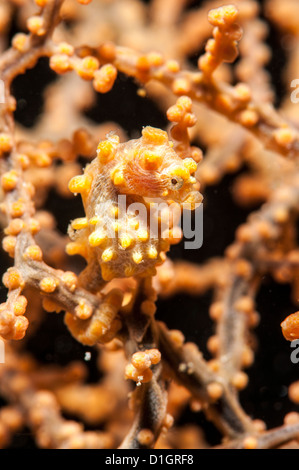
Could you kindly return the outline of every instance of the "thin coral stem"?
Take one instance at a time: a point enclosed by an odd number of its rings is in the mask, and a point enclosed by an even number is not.
[[[248,282],[239,277],[234,277],[231,287],[227,289],[223,303],[223,311],[218,322],[216,331],[219,336],[219,350],[218,355],[220,363],[220,372],[228,383],[241,368],[242,360],[242,352],[247,340],[246,336],[247,332],[248,317],[244,312],[236,310],[236,304],[239,299],[251,293],[248,287]]]
[[[14,48],[10,48],[4,53],[2,55],[0,59],[0,68],[2,76],[5,81],[11,82],[15,76],[29,68],[33,67],[40,56],[47,55],[48,50],[46,46],[46,41],[50,38],[60,19],[59,12],[64,0],[49,0],[42,11],[41,17],[43,21],[44,34],[38,35],[31,33],[28,37],[28,43],[24,51],[20,51]]]
[[[241,434],[252,429],[253,425],[249,417],[245,414],[236,397],[232,392],[218,377],[210,368],[194,344],[182,346],[176,346],[171,340],[165,325],[159,323],[159,345],[165,362],[170,369],[170,372],[178,382],[187,388],[192,393],[193,397],[203,403],[203,410],[219,429],[226,435],[233,437]]]
[[[222,258],[215,258],[210,260],[202,265],[198,265],[194,263],[183,261],[172,261],[167,259],[163,265],[158,268],[157,273],[154,279],[154,284],[160,297],[169,297],[179,293],[184,293],[195,296],[200,295],[204,293],[215,286],[215,284],[220,283],[225,279],[230,269],[227,261]]]
[[[244,435],[241,439],[234,440],[227,444],[223,444],[214,448],[235,449],[275,449],[280,448],[284,444],[291,441],[296,439],[298,435],[299,425],[298,423],[281,426],[270,430],[265,432],[255,433]]]
[[[147,383],[139,383],[131,398],[136,413],[134,422],[128,434],[120,445],[120,449],[139,448],[152,448],[159,436],[162,430],[166,415],[167,395],[164,381],[161,376],[162,368],[161,364],[157,363],[152,369],[153,374],[151,380]],[[146,302],[152,302],[154,291],[150,286],[151,280],[147,279],[140,282],[133,301],[131,312],[125,314],[125,324],[128,329],[128,336],[125,347],[130,355],[133,352],[146,350],[155,348],[157,343],[154,320],[144,310],[144,306]],[[141,439],[145,431],[150,435],[150,439]]]
[[[164,388],[163,383],[159,377],[161,370],[161,365],[155,367],[152,378],[150,382],[142,385],[140,390],[134,391],[134,399],[138,404],[134,422],[129,432],[118,448],[120,449],[134,449],[153,448],[162,430],[166,415],[167,395]],[[142,439],[142,434],[145,430],[150,437],[149,439]]]

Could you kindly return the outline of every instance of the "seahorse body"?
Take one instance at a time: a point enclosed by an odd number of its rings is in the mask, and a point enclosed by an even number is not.
[[[154,274],[156,265],[164,261],[166,251],[168,251],[171,240],[162,236],[163,228],[163,215],[156,213],[158,225],[154,224],[153,230],[150,210],[154,202],[163,201],[167,208],[172,201],[177,205],[189,204],[191,209],[202,200],[202,196],[194,186],[196,179],[192,175],[196,170],[197,164],[192,158],[181,159],[175,152],[166,132],[152,127],[144,127],[141,138],[121,143],[117,135],[108,135],[106,140],[99,143],[96,157],[85,169],[83,175],[73,177],[68,186],[72,192],[81,194],[86,217],[74,220],[71,224],[69,233],[73,242],[69,244],[67,250],[69,254],[79,253],[85,257],[88,263],[96,258],[101,268],[102,277],[106,282],[116,277],[145,276]]]

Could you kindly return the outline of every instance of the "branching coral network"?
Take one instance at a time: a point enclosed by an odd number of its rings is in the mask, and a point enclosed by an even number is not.
[[[283,417],[280,427],[270,428],[267,422],[248,413],[240,395],[248,385],[250,367],[254,364],[258,336],[253,334],[261,316],[255,305],[265,275],[271,275],[276,282],[291,285],[293,306],[298,305],[298,249],[297,224],[299,201],[299,176],[297,170],[299,150],[299,109],[288,93],[277,103],[267,64],[274,52],[266,42],[270,22],[282,39],[286,53],[285,81],[288,87],[299,76],[298,61],[299,6],[297,0],[266,0],[261,7],[255,0],[236,0],[231,4],[210,0],[202,3],[179,0],[77,0],[1,0],[0,5],[0,70],[1,86],[0,121],[1,215],[3,257],[10,266],[2,277],[7,297],[0,306],[0,332],[3,360],[0,366],[0,447],[9,447],[24,428],[29,429],[36,447],[56,449],[73,448],[135,449],[222,448],[245,449],[268,448],[298,448],[299,416],[294,405],[299,403],[299,381],[287,385],[294,409]],[[237,174],[233,190],[238,204],[249,208],[249,217],[236,229],[235,238],[222,257],[213,257],[201,263],[171,259],[171,246],[184,243],[184,226],[179,221],[187,211],[189,221],[209,198],[207,188],[222,181],[226,174]],[[199,297],[209,291],[214,292],[208,312],[215,332],[207,341],[208,358],[195,342],[185,340],[184,331],[170,328],[161,311],[157,319],[157,301],[181,294]],[[101,96],[108,96],[122,79],[136,83],[136,97],[153,102],[164,116],[166,126],[156,126],[151,122],[138,122],[140,132],[131,133],[117,122],[119,107],[100,110],[105,119],[99,124],[84,112]],[[29,343],[39,339],[39,330],[50,314],[64,317],[64,328],[76,343],[89,348],[84,357],[62,364],[39,361]],[[18,103],[14,95],[15,80],[31,69],[35,70],[41,59],[46,59],[47,73],[56,77],[43,88],[43,110],[30,128],[17,122]],[[69,228],[62,234],[47,203],[54,191],[71,204],[82,200],[82,211],[75,216],[62,214]],[[210,445],[201,424],[179,424],[185,406],[211,423],[220,436],[217,443]],[[281,335],[290,341],[299,339],[299,313],[282,311]],[[95,356],[96,379],[88,380],[88,362],[91,350]],[[184,306],[179,313],[188,322],[188,312]],[[201,329],[200,315],[194,329]],[[127,120],[130,111],[121,109]],[[195,232],[203,230],[195,222]]]

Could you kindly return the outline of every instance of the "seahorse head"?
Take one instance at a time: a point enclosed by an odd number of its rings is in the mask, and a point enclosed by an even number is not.
[[[196,203],[201,203],[202,196],[194,186],[196,182],[194,175],[197,168],[196,162],[191,158],[182,159],[174,150],[172,142],[168,141],[168,136],[165,131],[148,126],[143,129],[142,135],[139,139],[133,140],[124,144],[118,144],[117,151],[121,157],[114,159],[118,162],[113,168],[111,175],[113,181],[118,190],[122,194],[134,194],[142,197],[153,198],[161,198],[168,201],[173,201],[180,204],[190,204],[190,208],[193,209]]]

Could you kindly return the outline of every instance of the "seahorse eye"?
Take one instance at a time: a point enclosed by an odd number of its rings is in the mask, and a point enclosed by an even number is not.
[[[171,187],[173,190],[177,190],[181,188],[183,186],[184,182],[183,178],[182,178],[178,176],[174,176],[176,177],[172,177],[170,181],[171,183]]]

